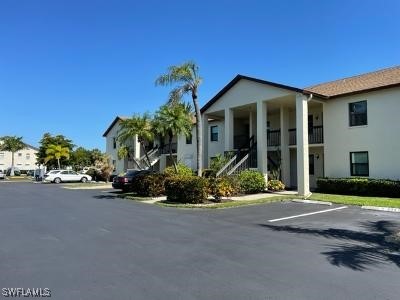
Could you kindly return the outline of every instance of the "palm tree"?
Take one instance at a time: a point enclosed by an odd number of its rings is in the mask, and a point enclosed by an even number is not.
[[[174,103],[174,104],[162,106],[157,112],[155,117],[154,124],[155,131],[163,137],[168,135],[169,151],[170,160],[172,161],[175,171],[178,172],[176,162],[173,157],[172,150],[172,144],[173,136],[185,135],[186,137],[191,135],[192,123],[192,113],[190,105],[185,104],[181,103]]]
[[[130,139],[137,135],[138,140],[145,154],[148,165],[152,168],[150,160],[148,156],[148,153],[145,147],[145,142],[147,141],[149,142],[153,140],[154,136],[151,117],[147,112],[142,115],[135,114],[130,118],[121,121],[120,125],[121,129],[118,135],[118,141],[121,143],[125,143]]]
[[[22,150],[27,147],[26,146],[24,142],[23,144],[22,137],[12,136],[4,136],[0,138],[0,151],[8,151],[12,153],[12,164],[10,172],[10,176],[14,176],[14,171],[15,167],[14,166],[14,156],[15,152]]]
[[[69,149],[68,147],[64,147],[61,145],[55,144],[51,144],[47,147],[46,152],[45,164],[46,163],[52,159],[56,159],[58,164],[58,169],[61,169],[60,163],[60,159],[63,157],[67,159],[69,159],[70,156]]]
[[[179,65],[169,67],[167,73],[160,76],[156,79],[156,85],[160,85],[164,86],[177,84],[171,92],[170,100],[180,99],[180,96],[187,93],[191,94],[196,118],[196,131],[197,153],[197,172],[198,176],[201,176],[202,170],[202,152],[203,148],[202,125],[200,107],[198,101],[198,89],[203,79],[199,75],[199,69],[195,62],[189,61]]]

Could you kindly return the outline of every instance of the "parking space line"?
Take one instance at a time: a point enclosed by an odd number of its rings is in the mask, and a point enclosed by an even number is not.
[[[275,219],[269,220],[269,222],[275,222],[290,219],[302,217],[317,214],[319,214],[332,211],[340,210],[348,207],[346,206],[341,206],[336,208],[323,210],[309,213],[302,214],[286,217]]]

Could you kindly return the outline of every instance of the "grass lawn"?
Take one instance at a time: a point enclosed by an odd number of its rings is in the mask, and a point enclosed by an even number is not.
[[[372,206],[389,207],[400,208],[400,198],[393,198],[377,197],[355,196],[340,195],[332,194],[327,194],[313,193],[309,199],[314,200],[327,201],[338,204],[356,205],[361,206]]]
[[[89,187],[96,188],[106,188],[111,187],[111,183],[99,182],[88,182],[84,183],[80,182],[76,182],[74,183],[62,183],[62,186],[65,188],[70,189],[89,188]]]
[[[151,200],[154,198],[148,197],[144,197],[138,196],[133,193],[116,193],[118,198],[121,198],[130,200],[143,201]]]
[[[32,177],[28,176],[8,176],[3,180],[8,181],[14,181],[18,182],[23,181],[32,181]]]
[[[183,208],[188,209],[186,208],[193,209],[197,208],[218,209],[232,208],[236,207],[250,205],[255,205],[273,202],[286,200],[293,199],[293,195],[287,195],[283,196],[276,196],[265,198],[254,200],[240,200],[218,203],[193,204],[172,203],[165,201],[156,202],[155,204],[166,207]]]

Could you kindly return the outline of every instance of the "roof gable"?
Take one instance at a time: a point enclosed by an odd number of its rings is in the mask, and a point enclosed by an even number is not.
[[[104,137],[108,136],[107,135],[114,126],[120,121],[127,119],[127,117],[117,116],[113,121],[111,124],[104,133],[103,136]]]
[[[242,79],[257,83],[274,87],[291,91],[303,93],[303,90],[298,88],[273,82],[268,81],[255,78],[238,74],[233,80],[232,80],[222,89],[210,100],[201,108],[201,112],[203,113],[215,103]]]

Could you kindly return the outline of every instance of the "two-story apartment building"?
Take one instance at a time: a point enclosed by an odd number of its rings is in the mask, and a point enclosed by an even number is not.
[[[37,156],[38,148],[32,146],[25,143],[26,147],[19,151],[14,154],[14,167],[18,168],[19,170],[24,171],[33,170],[37,168]],[[6,170],[12,166],[12,153],[8,151],[0,151],[0,170]]]
[[[139,142],[137,136],[135,136],[124,144],[128,146],[130,155],[128,157],[122,158],[118,157],[118,152],[122,145],[118,141],[118,137],[120,129],[120,122],[127,117],[117,116],[106,130],[103,135],[106,139],[106,152],[110,157],[115,169],[114,170],[113,175],[124,173],[128,169],[148,168],[148,166],[144,151]],[[146,142],[145,147],[148,152],[150,163],[155,171],[161,171],[171,164],[169,157],[169,147],[168,138],[157,137],[151,142]],[[172,152],[176,160],[177,146],[177,139],[175,136],[172,141],[171,148]]]
[[[296,188],[301,195],[309,195],[311,189],[315,188],[317,177],[343,177],[360,176],[374,178],[400,179],[400,162],[397,158],[400,148],[397,136],[400,131],[400,124],[397,120],[400,109],[400,67],[393,67],[369,73],[303,88],[294,87],[241,75],[238,75],[202,107],[203,145],[203,167],[208,168],[212,159],[218,155],[223,155],[227,157],[228,162],[219,174],[234,174],[244,169],[255,168],[264,174],[266,179],[277,172],[287,187]],[[142,161],[144,153],[135,137],[131,143],[133,158],[118,159],[118,139],[119,123],[124,117],[116,117],[103,135],[106,139],[106,151],[111,157],[115,166],[115,173],[120,173],[129,168],[137,168],[137,161]],[[173,152],[177,159],[192,168],[196,169],[196,135],[194,127],[191,138],[182,137],[174,138]],[[165,145],[166,141],[159,140],[147,145],[151,155],[151,160],[156,170],[162,171],[169,164]]]
[[[400,179],[400,162],[397,158],[400,148],[400,142],[397,138],[400,128],[398,117],[400,110],[400,67],[395,67],[317,85],[306,88],[298,88],[246,76],[238,75],[201,108],[204,137],[204,167],[208,167],[212,158],[219,154],[226,155],[230,160],[221,174],[230,174],[246,168],[256,168],[264,174],[267,179],[273,169],[278,170],[286,186],[297,188],[300,195],[308,195],[311,188],[316,188],[316,179],[323,176],[336,177],[364,176],[366,177]],[[178,142],[178,159],[193,167],[196,155],[196,144],[187,144],[184,137],[179,137]]]

